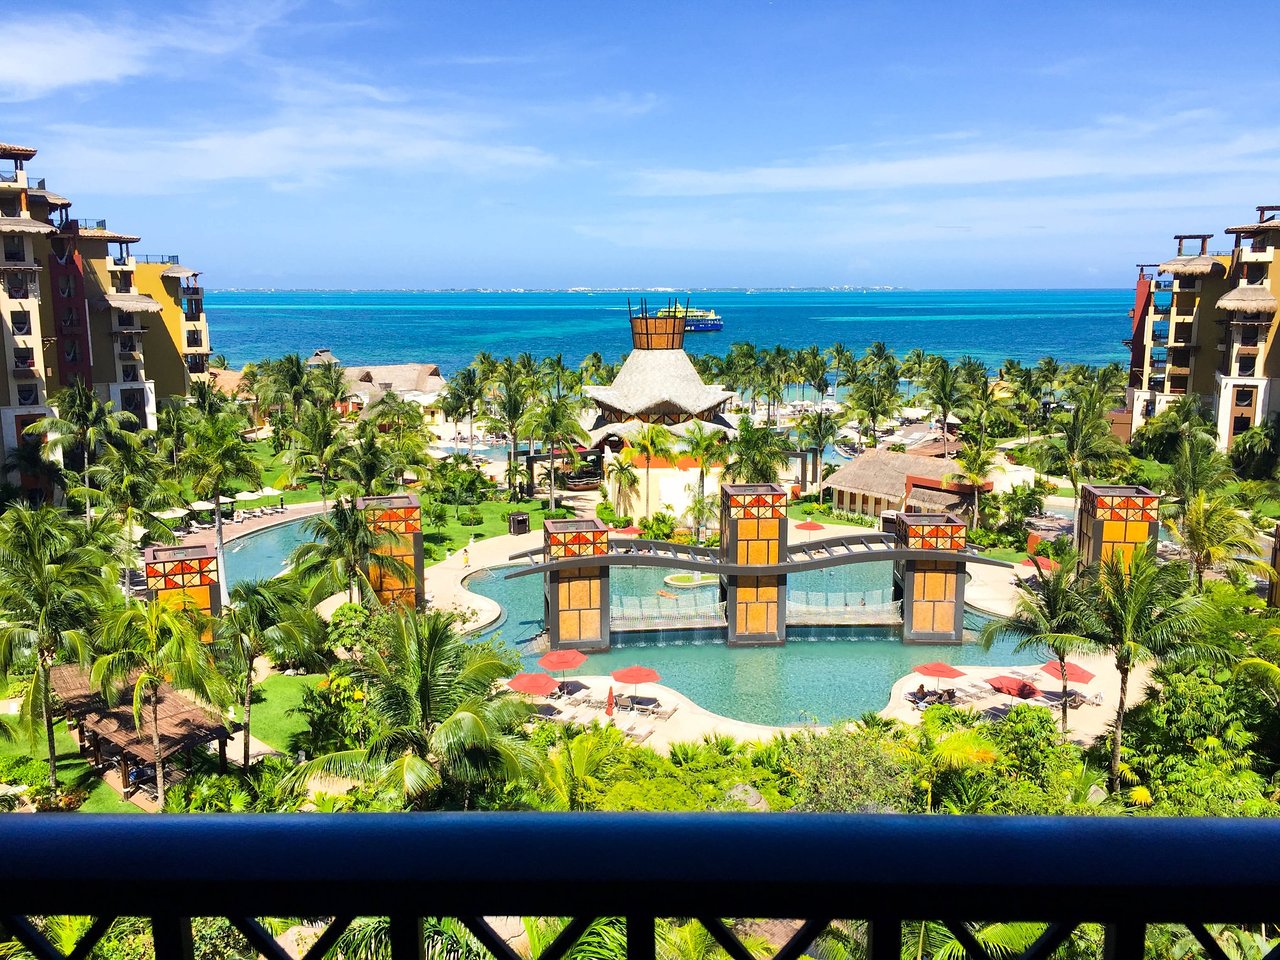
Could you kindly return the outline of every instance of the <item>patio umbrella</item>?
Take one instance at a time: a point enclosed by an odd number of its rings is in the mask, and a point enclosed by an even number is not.
[[[954,679],[965,676],[964,672],[957,669],[949,664],[941,662],[931,662],[916,666],[913,670],[914,673],[939,680],[943,678]],[[935,682],[935,690],[939,687],[939,683]]]
[[[615,529],[612,532],[619,535],[632,536],[637,536],[643,532],[639,527],[632,525],[626,527]]]
[[[544,673],[520,673],[507,681],[508,687],[517,692],[538,696],[546,696],[558,688],[559,684],[554,677]]]
[[[586,654],[578,650],[562,649],[549,652],[538,660],[538,664],[549,671],[573,669],[581,666],[588,659]]]
[[[164,521],[168,521],[182,519],[190,512],[188,508],[182,507],[175,507],[160,512],[156,514],[157,518]]]
[[[1029,699],[1041,696],[1042,692],[1038,687],[1024,680],[1006,675],[1002,675],[986,679],[986,681],[997,692],[1021,699]]]
[[[1034,560],[1030,556],[1022,561],[1021,565],[1035,569],[1037,562],[1038,562],[1040,569],[1047,573],[1052,573],[1058,569],[1059,564],[1050,558],[1037,556]]]
[[[638,692],[638,684],[646,682],[655,682],[661,679],[660,674],[653,669],[638,665],[635,665],[612,672],[611,676],[616,682],[633,685],[633,695]]]
[[[188,507],[192,510],[202,512],[211,511],[217,508],[213,502],[201,500],[189,502]]]
[[[806,531],[810,533],[809,539],[812,540],[812,532],[817,531],[824,530],[825,526],[813,520],[807,520],[796,525],[796,529]]]
[[[605,715],[611,717],[613,716],[615,705],[615,694],[612,686],[610,686],[608,692],[605,708]]]
[[[242,491],[235,494],[234,500],[241,502],[255,501],[262,498],[260,492]]]
[[[1068,682],[1077,683],[1089,683],[1095,675],[1081,666],[1068,661],[1066,665],[1065,678]],[[1049,660],[1039,669],[1057,680],[1063,680],[1063,672],[1061,668],[1061,663],[1057,660]]]
[[[267,486],[256,492],[257,497],[262,498],[280,496],[283,492],[271,486]]]

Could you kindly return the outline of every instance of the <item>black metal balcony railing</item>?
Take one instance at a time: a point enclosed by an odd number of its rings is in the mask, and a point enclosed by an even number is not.
[[[108,222],[104,219],[93,219],[77,218],[70,221],[75,224],[81,229],[85,229],[106,230]]]
[[[226,917],[270,960],[288,958],[256,917],[332,918],[305,958],[321,959],[356,916],[385,917],[392,960],[424,960],[424,917],[456,917],[499,960],[516,960],[517,955],[483,918],[497,916],[574,917],[537,960],[560,960],[595,917],[624,917],[628,960],[654,960],[656,918],[696,917],[734,960],[751,957],[720,917],[799,918],[792,938],[775,953],[776,960],[797,960],[835,918],[865,921],[867,960],[900,960],[904,921],[941,920],[974,960],[991,960],[968,921],[1043,921],[1047,928],[1020,960],[1047,960],[1083,922],[1104,924],[1106,960],[1141,960],[1150,923],[1185,924],[1211,960],[1227,960],[1223,949],[1204,928],[1206,922],[1265,924],[1276,921],[1280,820],[834,816],[791,814],[569,815],[505,814],[175,816],[146,819],[49,814],[0,818],[0,925],[42,960],[62,958],[26,916],[70,913],[97,918],[70,957],[85,958],[116,916],[150,917],[156,960],[190,960],[193,917]]]
[[[178,255],[140,255],[136,257],[136,262],[148,264],[164,264],[175,265],[180,263]]]

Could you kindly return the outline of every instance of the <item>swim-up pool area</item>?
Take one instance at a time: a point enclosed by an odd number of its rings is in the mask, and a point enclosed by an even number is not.
[[[285,522],[237,537],[225,543],[227,584],[231,586],[246,580],[257,579],[270,579],[284,571],[289,556],[296,547],[310,540],[302,530],[306,517]]]
[[[611,652],[592,655],[579,673],[601,676],[636,662],[657,670],[665,683],[713,713],[749,722],[780,725],[848,719],[885,707],[892,684],[919,663],[933,660],[966,665],[1014,665],[1041,662],[1033,653],[1014,653],[1012,640],[1000,641],[987,652],[973,642],[960,645],[903,645],[896,627],[831,625],[788,627],[788,642],[782,647],[728,648],[721,628],[616,630],[631,601],[673,617],[682,617],[692,608],[696,616],[716,601],[715,585],[673,592],[674,598],[657,596],[666,570],[636,567],[612,567],[609,579],[615,629]],[[864,563],[793,575],[788,586],[788,602],[794,609],[802,599],[806,609],[836,611],[888,603],[890,574],[888,563]],[[481,635],[500,637],[522,649],[543,627],[542,577],[534,576],[505,580],[504,575],[519,567],[507,566],[477,571],[465,581],[468,589],[498,602],[505,617]],[[986,619],[971,610],[966,619],[971,629],[979,629]],[[525,661],[535,671],[538,653],[528,652]]]

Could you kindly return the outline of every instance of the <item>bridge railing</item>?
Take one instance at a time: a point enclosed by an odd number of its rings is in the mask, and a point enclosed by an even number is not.
[[[498,959],[518,956],[484,917],[573,917],[537,960],[559,960],[594,918],[625,918],[626,958],[653,960],[658,918],[698,918],[734,960],[751,960],[724,918],[789,918],[790,937],[773,952],[779,960],[799,960],[835,919],[852,920],[868,960],[901,960],[904,925],[923,920],[940,921],[973,960],[990,960],[974,923],[1025,921],[1047,924],[1022,960],[1047,960],[1084,922],[1105,925],[1106,960],[1142,960],[1148,924],[1186,924],[1211,960],[1228,960],[1204,923],[1273,924],[1280,913],[1280,822],[1265,820],[1118,818],[1033,818],[776,814],[568,815],[511,813],[108,817],[52,815],[0,816],[0,925],[42,960],[68,960],[45,940],[29,916],[73,914],[96,918],[69,960],[83,960],[115,916],[151,918],[157,960],[191,960],[192,926],[205,917],[227,917],[270,960],[287,957],[260,921],[267,917],[305,917],[326,926],[305,957],[320,960],[355,916],[387,917],[386,940],[391,960],[423,960],[427,953],[423,918],[457,918]]]

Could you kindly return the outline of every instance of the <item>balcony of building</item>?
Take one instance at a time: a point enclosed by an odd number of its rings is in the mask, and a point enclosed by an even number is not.
[[[28,189],[30,185],[27,172],[15,163],[0,161],[0,191],[16,191]]]
[[[141,323],[138,315],[113,310],[111,331],[112,335],[134,335],[148,331],[149,327]]]
[[[103,231],[107,230],[107,222],[105,219],[83,218],[72,218],[68,223],[79,230],[96,230]]]
[[[7,297],[12,300],[27,300],[40,301],[40,292],[38,279],[34,271],[20,270],[9,270],[0,275],[0,286]]]
[[[147,264],[155,264],[176,265],[181,261],[178,255],[160,255],[149,254],[136,256],[137,262]]]
[[[306,917],[307,960],[328,956],[356,917],[379,917],[378,934],[366,937],[369,955],[399,960],[460,956],[517,960],[497,917],[558,917],[538,960],[562,960],[592,928],[596,936],[576,953],[645,960],[661,955],[660,921],[685,917],[735,960],[754,956],[740,939],[745,930],[770,931],[760,952],[784,960],[838,950],[871,960],[899,960],[931,928],[973,960],[992,957],[975,923],[1033,924],[1034,943],[1023,952],[1001,949],[993,955],[1036,959],[1095,954],[1071,939],[1087,922],[1107,960],[1143,960],[1151,927],[1178,923],[1187,931],[1187,955],[1223,960],[1229,955],[1206,923],[1271,925],[1275,917],[1275,864],[1280,856],[1280,823],[1269,819],[1044,818],[862,815],[622,814],[449,813],[426,815],[220,815],[138,818],[126,828],[110,817],[10,816],[0,821],[0,843],[9,866],[0,878],[6,927],[37,958],[63,955],[27,917],[69,914],[94,918],[72,956],[92,956],[114,917],[142,917],[156,960],[199,956],[194,934],[212,917],[226,918],[266,960],[290,957],[258,917]],[[128,876],[121,881],[121,848],[146,852]],[[602,940],[597,918],[607,918],[616,940]],[[744,926],[731,918],[778,919]],[[480,946],[455,946],[464,936]]]
[[[7,235],[3,239],[2,249],[3,253],[3,261],[7,264],[24,264],[32,262],[26,238],[21,236]]]

